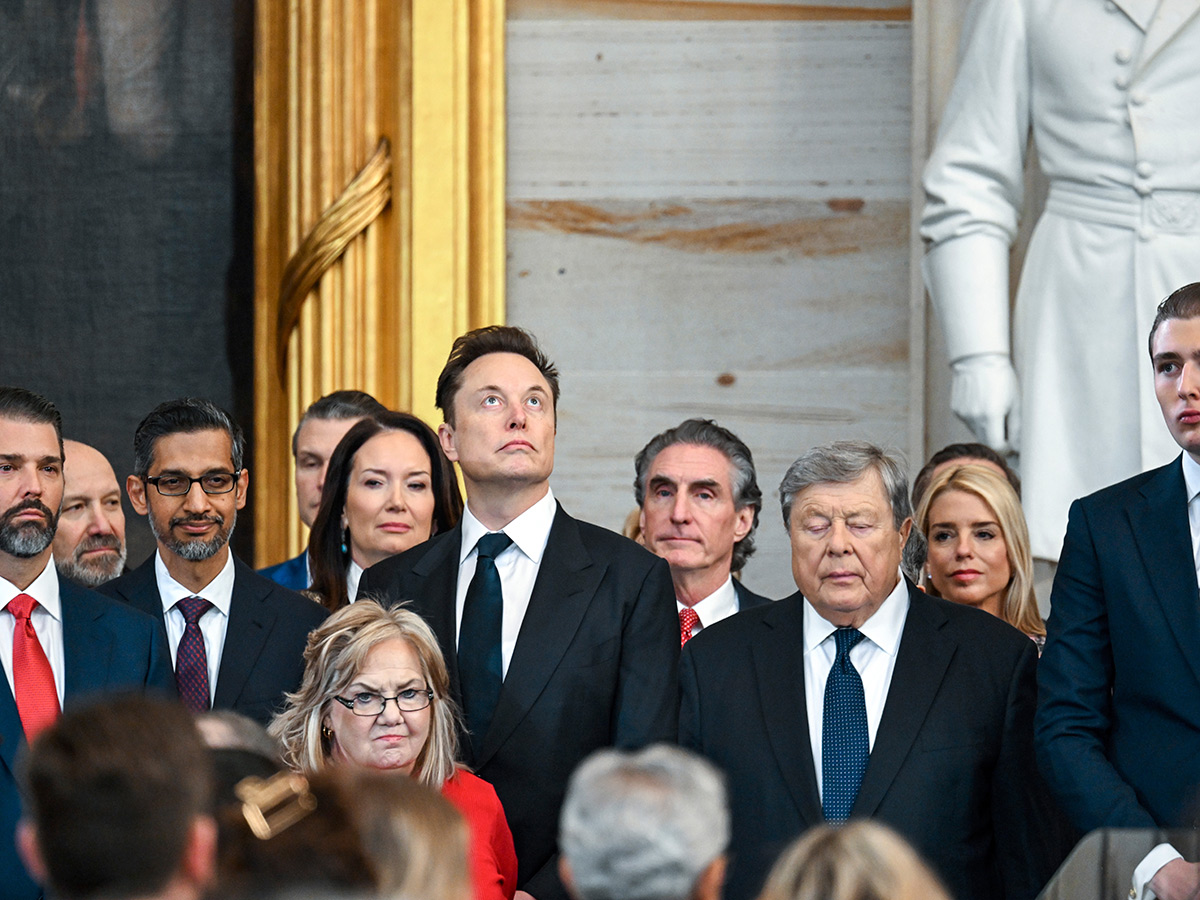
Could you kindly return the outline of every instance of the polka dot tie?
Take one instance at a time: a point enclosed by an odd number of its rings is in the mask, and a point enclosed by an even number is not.
[[[15,620],[13,639],[13,677],[15,700],[26,738],[31,741],[39,732],[54,723],[60,711],[58,697],[52,669],[31,621],[31,613],[38,603],[30,596],[21,592],[6,605]]]
[[[825,686],[822,741],[822,804],[825,817],[830,822],[841,822],[848,818],[858,793],[869,756],[869,740],[863,683],[850,658],[850,651],[864,636],[854,628],[839,628],[834,634],[836,645],[836,657]]]
[[[692,609],[686,607],[679,612],[681,639],[681,647],[687,643],[693,636],[694,629],[700,624],[698,614]]]
[[[201,618],[213,605],[200,597],[193,596],[182,599],[175,604],[185,619],[185,629],[177,649],[176,660],[176,682],[180,697],[185,706],[194,712],[201,712],[210,709],[210,695],[207,659],[203,635],[198,624]]]

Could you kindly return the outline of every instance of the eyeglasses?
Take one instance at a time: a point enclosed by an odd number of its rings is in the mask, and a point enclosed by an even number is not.
[[[334,699],[341,703],[355,715],[366,717],[375,717],[383,713],[389,700],[394,700],[401,712],[414,712],[427,708],[431,703],[435,693],[431,690],[406,689],[391,697],[372,692],[358,692],[350,698],[335,696]]]
[[[194,478],[180,474],[172,474],[156,476],[148,476],[143,480],[155,486],[159,493],[164,496],[181,496],[190,493],[192,484],[199,483],[206,494],[213,495],[225,494],[233,490],[241,470],[233,473],[213,472]]]

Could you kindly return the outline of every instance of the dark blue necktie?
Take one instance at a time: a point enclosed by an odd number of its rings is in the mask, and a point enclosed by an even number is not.
[[[856,799],[869,756],[869,741],[864,690],[861,678],[850,659],[850,651],[864,636],[854,628],[840,628],[834,633],[837,654],[825,686],[822,743],[822,804],[825,817],[830,822],[846,821]]]
[[[475,572],[466,593],[459,633],[458,658],[464,713],[474,756],[477,757],[495,710],[503,680],[501,646],[503,599],[501,582],[494,559],[512,544],[512,539],[502,532],[485,534],[476,545],[477,555]]]

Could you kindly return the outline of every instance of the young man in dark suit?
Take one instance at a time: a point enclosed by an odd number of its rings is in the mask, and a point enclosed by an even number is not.
[[[29,739],[54,722],[62,708],[72,708],[91,693],[154,689],[173,693],[166,643],[153,619],[59,577],[52,559],[52,547],[63,494],[63,452],[60,415],[51,402],[22,388],[0,387],[0,610],[0,654],[5,676],[0,682],[0,894],[12,900],[34,900],[41,895],[17,857],[13,838],[21,808],[15,767]]]
[[[680,621],[681,644],[702,630],[744,609],[767,603],[768,599],[749,591],[732,575],[739,574],[754,551],[754,537],[763,503],[750,450],[736,435],[710,420],[690,419],[653,437],[635,458],[635,498],[640,509],[640,529],[642,544],[669,563]]]
[[[1058,862],[1034,771],[1032,724],[1036,697],[1036,647],[1026,636],[989,614],[925,595],[900,576],[901,551],[912,524],[906,482],[899,465],[874,445],[844,441],[809,451],[789,467],[780,487],[783,517],[791,537],[793,573],[800,592],[780,601],[743,612],[688,642],[681,655],[681,743],[711,758],[728,775],[732,813],[731,868],[726,893],[729,900],[748,900],[756,896],[775,857],[794,837],[815,824],[864,817],[882,820],[908,839],[935,868],[958,900],[1016,900],[1035,896]]]
[[[1200,599],[1196,548],[1200,546],[1200,299],[1200,282],[1179,288],[1160,305],[1149,338],[1154,387],[1167,427],[1183,453],[1173,463],[1138,475],[1073,503],[1052,594],[1047,643],[1039,668],[1038,755],[1045,777],[1073,824],[1084,833],[1097,828],[1193,828],[1200,813]],[[1200,864],[1186,862],[1172,846],[1157,846],[1132,872],[1132,898],[1146,898],[1148,889],[1163,900],[1195,897],[1200,887]]]
[[[304,669],[303,655],[308,633],[328,615],[324,607],[263,577],[233,556],[228,546],[238,512],[246,503],[249,475],[243,464],[244,440],[241,429],[227,413],[207,401],[188,398],[161,404],[139,424],[134,441],[134,474],[127,478],[126,489],[135,511],[147,516],[157,543],[157,552],[136,570],[101,587],[103,592],[155,616],[165,626],[181,699],[195,712],[210,708],[232,709],[266,724],[283,700],[283,693],[298,688]]]
[[[459,463],[467,490],[466,510],[458,527],[365,572],[359,594],[377,592],[390,601],[409,601],[437,633],[466,722],[462,755],[478,775],[493,784],[505,808],[519,859],[518,887],[539,900],[566,900],[557,869],[557,820],[567,780],[576,765],[594,749],[609,746],[631,748],[676,737],[678,631],[667,564],[627,539],[569,516],[555,501],[548,479],[553,469],[558,373],[526,331],[497,325],[472,332],[457,339],[437,385],[437,404],[446,418],[438,433],[448,458]]]

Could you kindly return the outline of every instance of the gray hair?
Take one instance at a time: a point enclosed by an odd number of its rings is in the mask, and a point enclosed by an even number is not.
[[[870,443],[858,441],[839,441],[808,450],[789,467],[779,487],[784,527],[790,529],[792,505],[797,495],[811,486],[824,483],[849,483],[855,481],[871,470],[878,473],[891,506],[894,526],[898,531],[912,514],[906,478],[900,462],[882,449]]]
[[[728,459],[732,471],[731,485],[735,510],[739,510],[749,507],[753,509],[753,519],[750,532],[734,545],[730,571],[737,573],[742,570],[755,549],[754,537],[762,507],[762,492],[758,485],[752,454],[747,445],[731,431],[708,419],[692,418],[671,429],[661,432],[649,441],[636,457],[634,489],[637,506],[641,508],[644,504],[649,471],[655,458],[668,447],[682,444],[711,447],[721,453]]]
[[[578,766],[569,783],[560,819],[560,848],[570,866],[575,891],[582,900],[686,900],[707,867],[725,851],[731,834],[724,777],[710,762],[677,747],[659,744],[636,752],[601,749]]]
[[[323,396],[311,404],[302,415],[292,436],[292,455],[296,456],[298,449],[298,439],[300,431],[306,423],[312,420],[359,420],[388,410],[385,406],[368,393],[358,390],[339,390]]]

